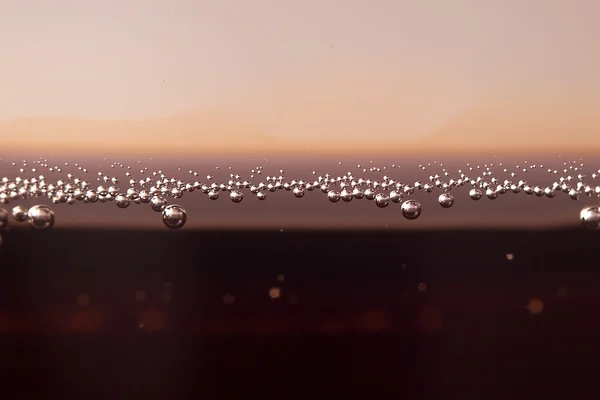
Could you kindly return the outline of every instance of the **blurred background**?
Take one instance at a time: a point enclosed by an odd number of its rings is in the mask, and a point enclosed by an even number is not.
[[[404,196],[422,203],[422,215],[412,222],[403,217],[400,203],[382,209],[367,200],[333,203],[318,189],[299,199],[285,191],[269,194],[263,202],[246,190],[242,203],[233,203],[225,192],[215,202],[197,191],[175,200],[188,211],[184,228],[170,231],[147,203],[119,209],[114,202],[59,204],[40,197],[2,205],[9,215],[15,205],[47,204],[57,217],[53,230],[35,230],[12,219],[0,230],[0,331],[1,399],[93,398],[257,398],[405,396],[410,399],[588,397],[599,391],[598,337],[598,232],[581,228],[579,211],[598,204],[597,192],[576,199],[558,190],[555,199],[508,192],[495,199],[470,200],[468,186],[452,189],[456,201],[450,209],[440,207],[437,191]],[[122,188],[157,171],[187,182],[228,181],[231,173],[259,183],[271,175],[310,182],[325,174],[379,180],[386,176],[405,183],[469,176],[528,182],[543,188],[569,176],[595,189],[600,167],[600,86],[599,3],[592,1],[358,1],[138,1],[3,1],[0,21],[0,157],[0,177],[30,179],[43,173],[48,182],[86,180],[92,187],[113,185],[102,177],[117,177]]]

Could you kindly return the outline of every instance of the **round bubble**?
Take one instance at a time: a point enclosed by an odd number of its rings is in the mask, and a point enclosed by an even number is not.
[[[335,203],[336,203],[340,200],[340,196],[341,197],[339,193],[333,190],[330,190],[327,194],[327,196],[330,202]]]
[[[482,192],[480,189],[474,188],[470,190],[469,195],[472,200],[480,200],[482,197]]]
[[[341,199],[345,202],[350,202],[353,198],[354,196],[352,192],[345,188],[341,191],[340,195]]]
[[[266,193],[265,193],[262,191],[261,191],[256,194],[256,195],[259,200],[265,200],[266,198]]]
[[[375,203],[379,208],[383,208],[387,207],[390,203],[390,199],[386,194],[382,193],[378,193],[375,198]]]
[[[98,200],[98,193],[92,190],[88,190],[85,195],[85,198],[91,203],[96,203]]]
[[[354,188],[353,193],[354,198],[361,200],[364,196],[364,192],[358,188]]]
[[[209,199],[213,200],[217,200],[219,197],[219,192],[215,190],[210,190],[208,193],[208,195]]]
[[[126,196],[128,195],[122,194],[118,194],[115,199],[115,201],[116,205],[120,208],[127,208],[130,204],[130,198]]]
[[[580,192],[575,189],[571,189],[569,192],[569,195],[572,200],[579,200],[580,196]]]
[[[389,196],[391,201],[394,203],[399,203],[401,202],[403,198],[403,194],[401,192],[397,191],[391,191]]]
[[[440,205],[444,208],[450,208],[454,203],[454,198],[451,194],[446,192],[441,194],[438,199]]]
[[[157,196],[154,196],[151,201],[151,206],[154,211],[159,212],[163,211],[166,206],[167,206],[167,200]]]
[[[27,211],[24,207],[20,206],[15,206],[12,210],[12,215],[14,219],[18,222],[25,222],[28,218]]]
[[[493,200],[497,198],[498,196],[498,192],[490,188],[489,187],[486,191],[486,195],[488,198],[489,199]]]
[[[139,193],[139,197],[142,203],[148,203],[151,201],[152,197],[150,193],[149,193],[145,190],[141,190]]]
[[[171,229],[178,229],[184,226],[187,220],[187,214],[184,208],[178,205],[173,204],[165,207],[162,212],[162,219],[165,226]]]
[[[600,212],[599,207],[595,206],[591,206],[593,207],[588,207],[581,210],[580,214],[580,218],[583,225],[587,228],[591,230],[600,230]]]
[[[305,193],[303,189],[297,187],[293,189],[293,193],[296,198],[301,198],[303,197]]]
[[[367,188],[364,192],[364,197],[368,200],[372,200],[375,198],[376,194],[376,193],[373,189],[369,188]]]
[[[0,229],[5,228],[8,224],[8,213],[5,209],[0,207]]]
[[[406,219],[413,220],[417,219],[420,215],[422,210],[421,205],[418,201],[414,200],[408,200],[401,204],[401,208],[402,214]]]
[[[42,205],[35,205],[29,209],[27,213],[28,217],[28,222],[31,227],[38,229],[49,229],[53,227],[55,222],[55,218],[54,213],[48,206]]]
[[[232,192],[231,190],[230,197],[231,201],[235,203],[240,203],[243,199],[243,193],[239,191],[235,190],[233,190]]]

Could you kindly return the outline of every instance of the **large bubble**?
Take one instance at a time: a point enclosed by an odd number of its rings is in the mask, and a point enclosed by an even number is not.
[[[35,205],[29,209],[27,213],[28,217],[28,222],[31,227],[38,229],[48,229],[53,227],[55,222],[55,218],[54,213],[48,206],[42,205]]]
[[[162,219],[165,226],[171,229],[178,229],[184,226],[187,220],[187,214],[184,208],[178,205],[167,205],[162,212]]]
[[[9,215],[7,211],[4,208],[0,207],[0,229],[4,228],[8,225],[8,221]]]
[[[406,200],[401,206],[402,215],[409,220],[415,220],[420,216],[421,212],[421,204],[415,200]]]
[[[580,218],[583,225],[587,228],[591,230],[600,230],[600,211],[598,206],[588,207],[581,210],[580,214]]]

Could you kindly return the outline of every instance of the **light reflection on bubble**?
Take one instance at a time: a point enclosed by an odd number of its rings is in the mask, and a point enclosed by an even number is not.
[[[395,218],[402,216],[408,220],[417,220],[423,211],[422,203],[410,198],[418,192],[431,193],[438,191],[438,204],[446,210],[461,200],[453,189],[467,186],[469,198],[476,201],[483,199],[495,200],[508,193],[548,199],[567,195],[571,200],[600,197],[600,186],[596,180],[600,177],[596,172],[587,175],[581,162],[563,162],[561,168],[549,168],[526,161],[511,170],[502,164],[466,164],[465,168],[451,171],[438,161],[420,164],[418,169],[424,173],[423,179],[405,182],[393,174],[401,172],[401,165],[379,165],[370,160],[368,169],[357,165],[357,172],[348,171],[340,175],[322,174],[312,171],[312,175],[289,178],[284,176],[285,170],[277,167],[272,175],[263,166],[255,165],[244,175],[233,171],[232,165],[226,168],[229,177],[216,176],[225,172],[215,166],[216,175],[208,174],[202,179],[202,173],[193,169],[178,168],[178,176],[167,175],[162,169],[153,170],[138,160],[136,169],[117,161],[108,164],[109,170],[92,173],[77,163],[64,163],[66,167],[78,169],[67,173],[57,164],[41,158],[33,161],[11,162],[16,174],[0,178],[0,229],[5,228],[11,219],[18,223],[27,222],[32,228],[47,229],[54,226],[54,213],[47,205],[36,205],[28,209],[17,202],[46,197],[51,203],[72,205],[76,203],[88,204],[113,202],[119,209],[127,209],[133,206],[149,204],[151,209],[161,214],[164,225],[172,230],[182,228],[188,218],[184,208],[170,202],[195,192],[212,200],[227,198],[234,204],[242,203],[246,190],[253,194],[256,199],[269,203],[270,193],[287,192],[300,200],[308,191],[324,195],[330,203],[348,203],[354,200],[371,201],[377,208],[386,209],[395,204],[401,205]],[[580,213],[581,224],[591,230],[600,230],[600,215],[597,205],[587,205]],[[526,181],[523,175],[540,167],[555,180],[549,185]],[[118,169],[125,170],[126,179],[120,179],[107,171]],[[60,174],[60,179],[49,178]],[[338,166],[347,166],[340,160]],[[434,167],[438,173],[430,172]]]

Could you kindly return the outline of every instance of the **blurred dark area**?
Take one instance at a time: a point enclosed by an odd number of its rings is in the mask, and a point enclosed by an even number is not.
[[[61,230],[43,231],[16,229],[1,233],[0,260],[0,399],[97,398],[120,399],[371,398],[382,395],[416,399],[450,399],[588,398],[600,393],[600,318],[600,233],[582,230],[530,231],[230,231]]]

